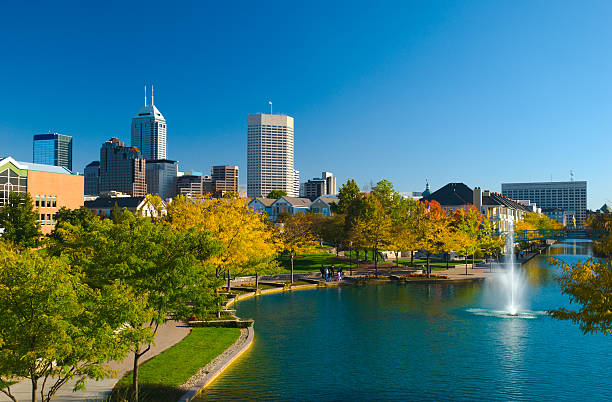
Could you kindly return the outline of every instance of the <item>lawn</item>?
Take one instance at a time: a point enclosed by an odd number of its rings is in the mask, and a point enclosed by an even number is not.
[[[177,388],[236,341],[240,334],[240,330],[236,328],[193,328],[190,334],[180,342],[140,366],[139,373],[140,399],[148,401],[159,401],[178,400],[185,392]],[[126,400],[129,395],[129,388],[132,383],[132,373],[130,372],[117,383],[110,400],[115,401]]]
[[[298,255],[294,257],[294,272],[319,272],[321,265],[327,266],[343,264],[347,265],[348,261],[338,257],[334,254],[323,252],[318,253],[310,253]],[[290,272],[290,257],[287,255],[282,255],[279,259],[285,273]]]

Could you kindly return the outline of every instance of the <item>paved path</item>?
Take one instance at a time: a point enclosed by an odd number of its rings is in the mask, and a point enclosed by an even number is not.
[[[126,359],[121,362],[112,362],[110,365],[118,371],[117,377],[98,381],[89,380],[85,391],[71,392],[76,381],[72,381],[62,387],[53,399],[59,401],[91,401],[104,400],[113,388],[117,381],[132,369],[133,359],[132,355],[128,355]],[[190,333],[190,329],[185,324],[173,321],[170,321],[161,326],[155,339],[155,345],[152,346],[150,351],[141,358],[140,364],[158,354],[177,343]],[[20,401],[31,401],[31,385],[30,380],[25,380],[11,387],[11,392]],[[8,397],[0,392],[0,401],[11,401]]]

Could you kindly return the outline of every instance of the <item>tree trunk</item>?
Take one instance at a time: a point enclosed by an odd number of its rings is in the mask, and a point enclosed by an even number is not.
[[[293,284],[294,280],[294,253],[295,252],[291,251],[290,260],[291,258],[291,278],[290,283]]]
[[[375,267],[375,274],[377,278],[378,276],[378,267],[377,262],[378,250],[376,249],[374,249],[373,252],[374,255],[373,256]]]
[[[230,292],[231,288],[231,272],[229,268],[228,267],[227,273],[228,277],[227,278],[227,289],[228,293]]]
[[[475,257],[473,253],[472,256],[472,269],[474,269]]]
[[[32,387],[31,398],[32,402],[36,402],[37,398],[38,378],[34,376],[32,376],[31,379]]]
[[[140,357],[139,353],[139,349],[138,346],[134,352],[133,370],[132,377],[133,377],[132,382],[132,400],[136,402],[138,402],[139,396],[138,372],[138,367],[139,369],[138,362]]]
[[[465,268],[465,275],[468,275],[467,257],[467,255],[464,256]]]
[[[255,276],[256,276],[255,280],[256,279],[255,283],[256,293],[258,289],[259,279],[257,271]]]
[[[449,259],[450,255],[447,251],[446,256],[446,268],[448,271],[449,267]]]
[[[427,273],[427,277],[430,278],[430,253],[427,253],[427,268],[426,266]]]
[[[396,268],[399,268],[399,252],[396,252]]]
[[[411,259],[410,264],[413,269],[414,267],[414,252],[415,251],[411,250]]]

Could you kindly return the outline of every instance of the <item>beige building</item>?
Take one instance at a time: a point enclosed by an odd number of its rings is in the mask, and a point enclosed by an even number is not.
[[[295,192],[294,179],[294,119],[288,115],[257,114],[248,116],[247,123],[247,197],[265,197],[273,190],[281,190],[286,192],[289,197],[298,196]]]

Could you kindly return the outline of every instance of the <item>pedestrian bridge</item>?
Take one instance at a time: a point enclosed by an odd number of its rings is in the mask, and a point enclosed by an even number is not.
[[[514,237],[514,242],[519,243],[532,241],[552,239],[557,240],[569,238],[580,239],[593,239],[598,237],[602,234],[590,228],[566,228],[562,229],[550,229],[528,230],[515,232]]]

